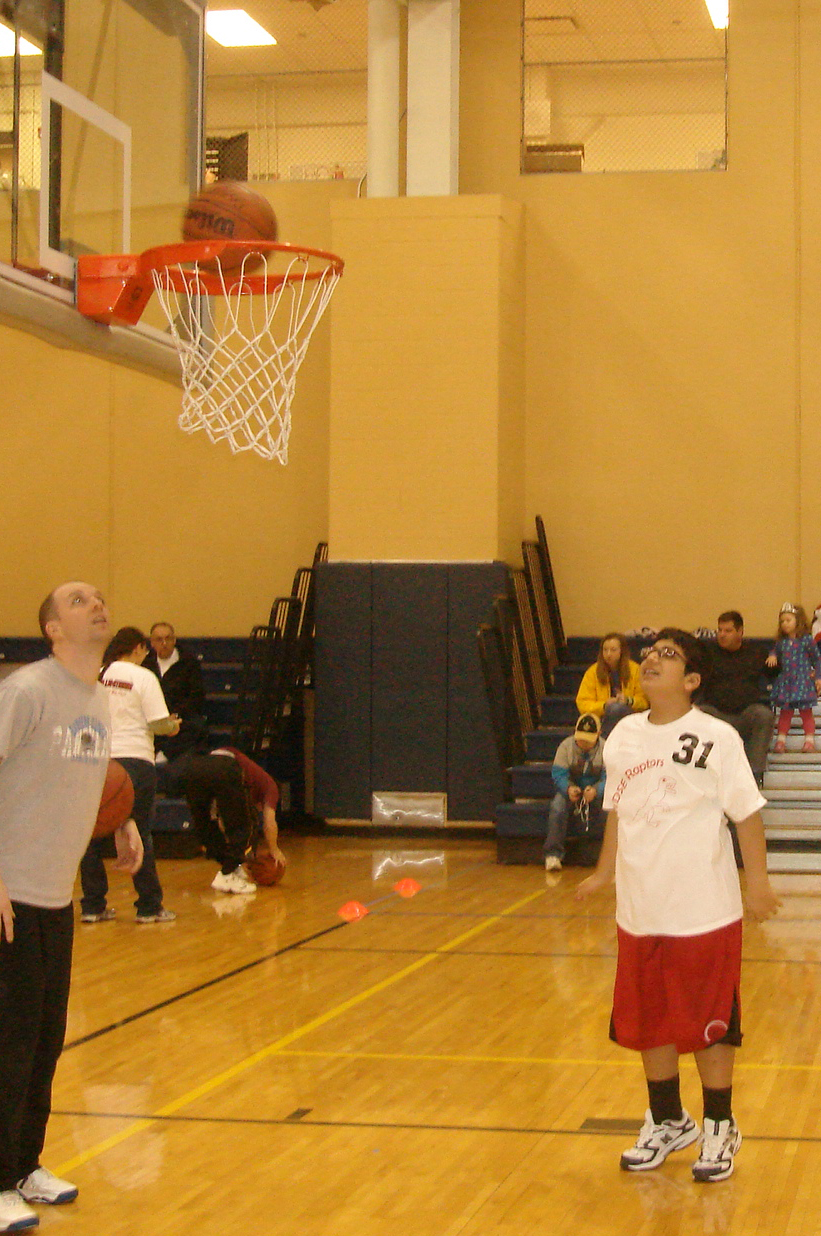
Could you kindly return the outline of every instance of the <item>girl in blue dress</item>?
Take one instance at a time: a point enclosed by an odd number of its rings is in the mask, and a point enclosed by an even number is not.
[[[803,752],[814,752],[815,724],[812,709],[821,690],[821,659],[817,647],[809,633],[809,624],[803,607],[786,603],[781,609],[775,647],[767,659],[767,666],[778,666],[780,671],[773,685],[771,697],[773,705],[780,709],[777,727],[777,737],[774,749],[776,753],[783,753],[794,710],[799,710],[804,730]]]

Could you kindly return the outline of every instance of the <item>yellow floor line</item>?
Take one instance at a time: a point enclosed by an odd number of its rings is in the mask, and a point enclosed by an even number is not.
[[[546,893],[541,889],[518,900],[497,914],[489,917],[386,978],[319,1015],[165,1105],[153,1115],[139,1120],[59,1165],[56,1169],[58,1175],[67,1174],[149,1127],[155,1119],[171,1115],[230,1081],[309,1034],[425,967],[444,953],[454,949]]]

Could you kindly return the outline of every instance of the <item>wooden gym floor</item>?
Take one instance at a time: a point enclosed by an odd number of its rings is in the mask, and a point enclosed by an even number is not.
[[[269,1236],[528,1236],[637,1236],[680,1233],[821,1233],[821,877],[777,876],[784,906],[778,921],[746,927],[743,999],[746,1039],[737,1064],[735,1110],[745,1138],[733,1179],[716,1185],[696,1185],[689,1174],[696,1148],[683,1151],[652,1174],[620,1173],[618,1153],[632,1142],[645,1110],[639,1059],[606,1038],[615,952],[612,895],[580,909],[571,898],[580,870],[547,877],[538,867],[497,867],[491,840],[376,841],[347,837],[284,838],[291,861],[284,885],[250,899],[213,894],[208,885],[215,868],[203,860],[159,862],[167,905],[179,912],[176,924],[135,926],[130,881],[111,873],[117,921],[78,927],[67,1048],[59,1065],[45,1163],[78,1183],[81,1197],[71,1206],[39,1209],[42,1232],[89,1236],[215,1236],[234,1229]],[[684,1102],[701,1118],[697,1076],[689,1061],[683,1069]],[[371,906],[367,918],[344,924],[336,910],[352,898]],[[416,897],[404,900],[390,890],[403,875],[423,885]]]

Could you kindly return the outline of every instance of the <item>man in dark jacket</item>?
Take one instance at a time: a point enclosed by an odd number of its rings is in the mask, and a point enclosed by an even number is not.
[[[178,715],[182,722],[179,733],[175,736],[155,738],[155,746],[169,761],[188,752],[205,750],[209,747],[207,724],[205,717],[205,694],[200,663],[196,658],[177,646],[175,630],[169,622],[157,622],[149,629],[152,652],[143,664],[160,678],[169,713]]]
[[[762,676],[771,674],[765,663],[767,653],[744,641],[743,618],[737,611],[727,611],[717,618],[717,640],[702,643],[709,657],[709,671],[699,706],[702,710],[731,724],[739,733],[744,743],[746,753],[757,783],[762,785],[774,723],[773,711],[762,699]]]

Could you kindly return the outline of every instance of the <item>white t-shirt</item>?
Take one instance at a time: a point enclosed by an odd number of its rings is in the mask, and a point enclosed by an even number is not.
[[[127,757],[154,761],[154,739],[148,723],[170,716],[159,680],[155,674],[141,666],[125,661],[115,661],[108,666],[103,675],[102,682],[108,692],[112,726],[112,758]]]
[[[678,720],[662,725],[652,724],[646,711],[620,720],[604,746],[606,781],[604,807],[618,812],[618,842],[616,864],[617,924],[633,935],[687,936],[709,932],[738,920],[744,915],[731,835],[724,820],[742,821],[767,804],[754,780],[739,734],[726,723],[694,708]]]

